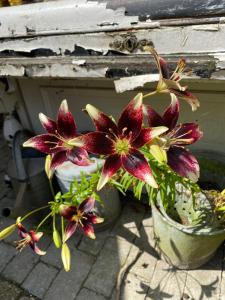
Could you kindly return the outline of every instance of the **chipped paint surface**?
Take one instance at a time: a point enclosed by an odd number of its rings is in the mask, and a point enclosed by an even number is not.
[[[157,22],[146,19],[141,22],[138,15],[127,15],[124,8],[111,8],[104,2],[80,0],[61,0],[22,6],[1,8],[0,13],[0,76],[37,77],[55,77],[74,78],[85,77],[116,78],[150,74],[154,77],[157,71],[151,57],[142,52],[143,45],[154,45],[159,53],[169,60],[169,65],[174,68],[179,57],[183,56],[187,58],[187,63],[193,70],[193,80],[197,76],[201,78],[224,78],[220,75],[225,69],[225,61],[224,57],[225,49],[225,25],[223,17],[212,17],[213,24],[204,24],[193,19],[191,22],[198,22],[193,25],[188,25],[187,20],[166,20]],[[134,81],[134,87],[143,85],[147,77],[138,77]],[[122,90],[130,84],[122,80],[118,84],[118,90]],[[185,26],[180,26],[183,21]]]
[[[107,8],[105,3],[92,2],[85,0],[62,0],[60,1],[52,1],[44,3],[36,3],[31,5],[21,6],[5,7],[0,9],[1,34],[0,32],[1,38],[21,37],[30,36],[35,36],[55,34],[75,33],[94,32],[118,30],[139,27],[152,28],[158,26],[158,22],[140,22],[138,16],[125,16],[125,8],[119,8],[115,10]]]
[[[144,75],[140,75],[122,78],[119,79],[114,81],[115,89],[117,93],[121,93],[125,91],[133,90],[135,88],[144,86],[144,84],[151,82],[157,82],[159,79],[159,74],[146,74]]]

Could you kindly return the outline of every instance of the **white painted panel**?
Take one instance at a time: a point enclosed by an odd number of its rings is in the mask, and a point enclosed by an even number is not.
[[[37,116],[39,112],[43,112],[53,118],[55,118],[61,100],[67,98],[70,108],[73,113],[80,131],[94,129],[89,118],[82,110],[88,102],[101,109],[108,114],[112,115],[117,119],[121,110],[136,92],[128,92],[117,95],[113,87],[113,82],[96,80],[97,81],[53,80],[34,80],[28,79],[26,80],[20,80],[20,84],[26,105],[31,118],[32,124],[38,134],[43,131],[42,130]],[[193,92],[199,97],[201,104],[200,108],[196,112],[192,112],[190,107],[185,101],[181,101],[181,115],[180,122],[189,122],[198,121],[204,133],[204,138],[193,147],[200,149],[211,149],[224,152],[225,138],[225,93],[223,85],[217,85],[211,82],[203,84],[193,84],[194,88]],[[169,103],[169,98],[165,95],[161,95],[150,98],[152,99],[145,102],[150,104],[156,109],[162,112]]]

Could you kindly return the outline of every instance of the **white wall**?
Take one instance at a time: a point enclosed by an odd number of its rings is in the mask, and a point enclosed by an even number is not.
[[[36,133],[43,132],[37,116],[39,112],[43,112],[54,119],[60,103],[65,97],[67,99],[71,110],[73,113],[79,130],[87,130],[93,128],[89,117],[81,110],[88,102],[101,109],[108,114],[118,117],[121,110],[129,100],[138,91],[119,94],[115,93],[113,82],[109,80],[69,80],[27,79],[19,79],[19,84],[26,107],[32,126]],[[185,101],[181,100],[181,122],[185,122],[198,121],[204,133],[204,138],[193,147],[200,149],[211,150],[224,152],[225,138],[225,83],[218,81],[202,80],[189,83],[192,92],[199,97],[201,105],[199,109],[193,113],[190,107]],[[162,111],[169,103],[169,97],[164,95],[153,97],[147,101],[153,107]],[[143,91],[147,92],[147,88]]]

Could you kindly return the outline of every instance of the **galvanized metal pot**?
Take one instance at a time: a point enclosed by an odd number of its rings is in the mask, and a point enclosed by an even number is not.
[[[154,231],[156,242],[156,247],[161,257],[170,264],[180,269],[195,269],[206,263],[215,253],[217,249],[225,239],[225,230],[221,229],[205,228],[201,226],[185,226],[171,219],[168,215],[164,214],[152,203],[152,212]]]

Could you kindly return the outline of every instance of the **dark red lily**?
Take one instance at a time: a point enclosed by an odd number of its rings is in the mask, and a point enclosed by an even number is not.
[[[25,228],[21,223],[19,223],[17,224],[18,230],[18,235],[23,239],[17,242],[16,241],[17,247],[17,249],[21,251],[27,246],[29,245],[34,252],[39,255],[45,255],[46,253],[46,252],[39,249],[37,245],[37,243],[43,235],[43,232],[36,232],[32,230],[28,231]]]
[[[177,67],[171,76],[171,74],[168,68],[167,63],[162,57],[160,57],[154,48],[150,48],[150,51],[153,55],[155,59],[160,75],[159,81],[157,87],[157,91],[160,93],[172,93],[176,95],[179,99],[183,99],[187,101],[191,106],[193,111],[197,109],[200,105],[198,99],[192,94],[187,90],[187,86],[181,86],[179,82],[181,80],[182,72],[183,74],[185,68],[185,64],[186,64],[184,59],[180,59],[178,63]]]
[[[123,111],[120,117],[117,125],[106,115],[91,105],[87,104],[86,109],[95,124],[97,131],[95,132],[89,133],[71,141],[69,143],[84,147],[87,151],[92,153],[106,156],[106,160],[102,172],[97,188],[99,190],[103,187],[114,174],[122,167],[133,176],[147,183],[153,187],[157,188],[158,186],[153,176],[147,161],[142,153],[138,149],[147,143],[148,143],[155,137],[161,134],[167,130],[167,127],[147,128],[142,128],[143,117],[142,94],[138,94],[127,106]]]
[[[84,166],[90,164],[87,151],[81,147],[71,146],[68,141],[78,136],[76,123],[71,113],[68,109],[68,105],[66,100],[63,100],[60,106],[58,113],[57,122],[51,119],[41,113],[38,115],[44,129],[49,133],[45,134],[38,135],[30,139],[23,144],[24,147],[32,147],[38,150],[47,154],[51,154],[52,158],[50,168],[54,169],[60,165],[64,162],[68,160],[77,165]]]
[[[64,243],[74,234],[78,227],[82,229],[85,235],[86,235],[90,238],[95,239],[93,224],[97,224],[102,222],[105,220],[104,219],[97,216],[93,213],[93,211],[95,203],[95,199],[92,195],[85,200],[78,206],[70,206],[63,204],[60,205],[60,214],[68,220],[68,223],[65,229],[65,233],[63,241]]]
[[[159,147],[159,151],[166,151],[168,159],[168,165],[176,172],[180,175],[189,178],[194,181],[197,181],[199,174],[199,165],[195,157],[187,150],[185,148],[186,145],[193,144],[203,136],[203,134],[200,130],[198,124],[194,123],[187,123],[176,125],[179,117],[179,102],[175,95],[171,94],[172,99],[170,104],[165,111],[162,116],[161,116],[149,106],[146,105],[144,110],[147,116],[148,120],[149,126],[166,126],[170,129],[160,137],[153,141],[153,146]]]

